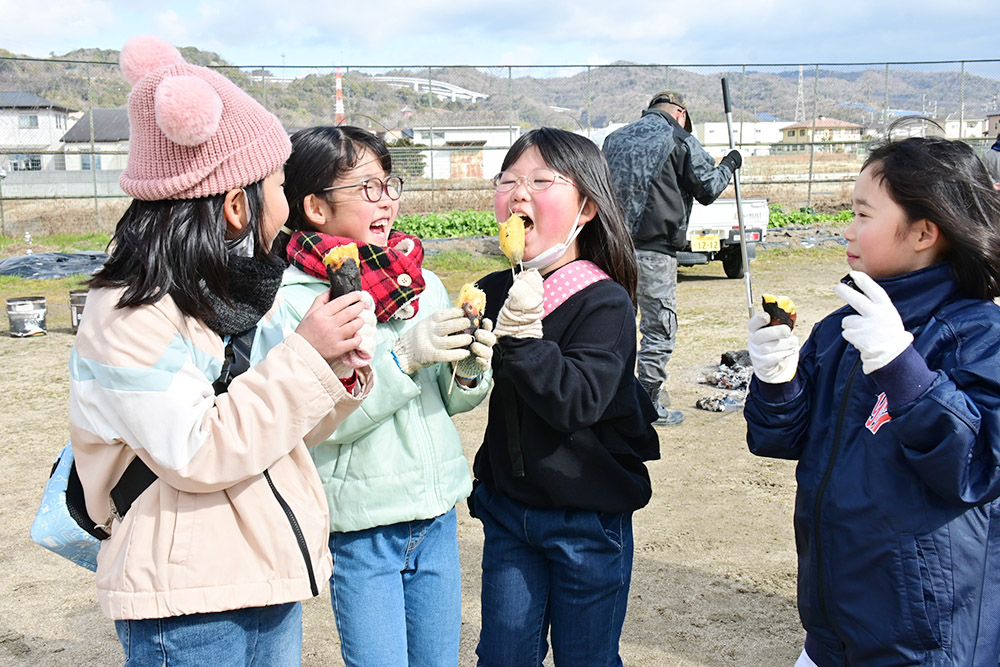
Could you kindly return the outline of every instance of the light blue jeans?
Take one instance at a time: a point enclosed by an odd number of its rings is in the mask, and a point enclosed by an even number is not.
[[[461,584],[456,513],[454,509],[436,518],[401,523],[348,533],[332,533],[328,542],[335,562],[330,582],[332,605],[341,642],[342,657],[348,667],[394,666],[457,667],[461,626]]]
[[[163,665],[174,667],[201,667],[209,664],[215,667],[297,667],[301,666],[302,630],[301,602],[212,613],[196,614],[155,619],[115,621],[115,628],[125,653],[125,667],[159,667]]]

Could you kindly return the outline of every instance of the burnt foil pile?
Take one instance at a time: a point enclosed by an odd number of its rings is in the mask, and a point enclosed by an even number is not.
[[[697,399],[695,406],[700,409],[717,412],[743,408],[749,384],[753,371],[748,351],[744,349],[722,353],[719,365],[706,373],[697,380],[701,383],[709,385],[725,390]]]

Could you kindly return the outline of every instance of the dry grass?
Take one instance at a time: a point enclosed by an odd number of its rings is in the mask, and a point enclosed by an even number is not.
[[[852,182],[816,182],[812,184],[775,182],[774,178],[800,175],[804,180],[810,172],[810,156],[806,154],[750,156],[741,173],[743,197],[764,197],[788,210],[808,206],[820,211],[835,211],[849,207]],[[116,223],[131,201],[124,197],[119,199],[98,199],[96,207],[93,199],[59,199],[26,201],[0,200],[2,223],[0,235],[19,237],[29,230],[33,235],[64,233],[112,232]],[[456,210],[488,210],[492,208],[493,191],[485,179],[460,180],[431,182],[423,179],[408,180],[400,208],[400,214],[418,214]],[[857,174],[864,159],[851,153],[818,153],[813,156],[812,172],[816,174]],[[734,189],[731,185],[721,196],[734,197]]]

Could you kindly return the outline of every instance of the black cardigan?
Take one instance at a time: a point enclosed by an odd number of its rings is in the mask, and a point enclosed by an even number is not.
[[[636,349],[635,311],[623,286],[605,279],[580,290],[543,320],[543,339],[500,338],[493,359],[494,385],[489,402],[489,420],[482,445],[473,463],[476,478],[495,491],[530,506],[542,508],[573,508],[606,512],[629,512],[647,505],[651,495],[650,479],[643,461],[659,458],[659,439],[651,424],[656,417],[652,404],[634,376]],[[494,323],[512,282],[511,272],[501,271],[482,278],[478,284],[487,294],[486,314]]]

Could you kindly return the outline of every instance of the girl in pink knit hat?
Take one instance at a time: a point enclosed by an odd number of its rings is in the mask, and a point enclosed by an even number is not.
[[[301,657],[301,600],[315,596],[331,572],[326,498],[307,448],[325,439],[371,390],[372,369],[358,364],[374,350],[375,314],[356,291],[332,300],[322,293],[293,330],[284,308],[274,301],[284,266],[270,255],[270,245],[289,214],[282,187],[290,143],[277,118],[219,73],[186,63],[175,48],[154,37],[136,37],[121,52],[121,67],[133,88],[129,96],[130,152],[120,185],[134,200],[116,227],[107,264],[90,280],[86,322],[81,324],[70,362],[71,440],[89,516],[104,538],[97,563],[98,599],[103,612],[114,621],[128,664],[300,665]]]

